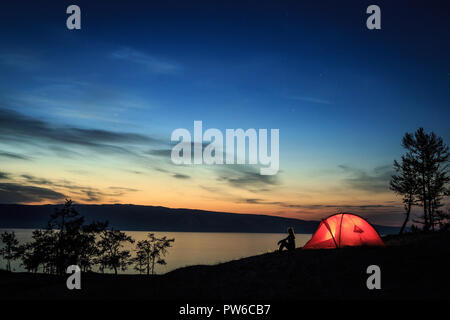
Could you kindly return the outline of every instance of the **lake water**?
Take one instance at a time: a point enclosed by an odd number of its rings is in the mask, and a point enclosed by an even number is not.
[[[277,249],[277,243],[280,239],[285,238],[288,234],[258,233],[209,233],[187,232],[153,232],[157,237],[164,236],[176,239],[172,247],[168,249],[168,253],[165,258],[167,265],[163,266],[159,265],[155,266],[155,271],[159,274],[168,272],[175,269],[186,266],[203,264],[204,265],[210,265],[260,254],[271,252]],[[32,229],[10,229],[7,231],[14,231],[21,244],[27,242],[31,241]],[[140,231],[126,231],[127,234],[131,236],[137,241],[146,239],[148,232]],[[296,247],[302,246],[311,238],[311,234],[296,234]],[[25,271],[18,260],[12,263],[12,267],[13,271]],[[120,273],[136,273],[131,265],[128,270]],[[0,260],[0,268],[5,268],[5,262]],[[125,247],[133,250],[136,243]]]

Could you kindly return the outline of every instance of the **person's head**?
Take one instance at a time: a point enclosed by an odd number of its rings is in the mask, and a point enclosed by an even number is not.
[[[292,227],[290,227],[287,229],[288,233],[288,234],[293,235],[294,235],[294,231]]]

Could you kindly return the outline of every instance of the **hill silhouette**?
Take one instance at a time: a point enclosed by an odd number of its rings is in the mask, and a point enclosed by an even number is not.
[[[122,204],[102,205],[88,205],[80,204],[75,207],[81,212],[88,222],[108,219],[111,226],[122,230],[139,231],[205,232],[235,232],[258,233],[284,233],[288,227],[293,227],[296,233],[314,233],[320,221],[314,221],[253,214],[242,214],[185,209],[175,209],[157,206],[146,206]],[[54,212],[56,205],[32,205],[10,204],[0,204],[0,228],[41,228],[47,224],[49,214]],[[398,228],[385,226],[373,225],[380,234],[390,234],[398,232]]]

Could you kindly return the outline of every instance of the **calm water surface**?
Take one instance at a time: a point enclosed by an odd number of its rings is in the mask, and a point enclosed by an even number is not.
[[[271,252],[277,249],[277,242],[281,239],[287,236],[287,234],[259,233],[208,233],[186,232],[154,232],[156,236],[166,236],[169,238],[175,238],[174,246],[169,249],[165,259],[168,265],[162,266],[159,265],[155,267],[157,274],[165,273],[181,267],[201,264],[210,265],[264,253]],[[31,242],[32,229],[8,229],[14,231],[20,243]],[[145,239],[150,231],[126,231],[127,234],[131,236],[137,241]],[[311,234],[296,234],[296,243],[297,247],[302,246],[310,239]],[[11,264],[14,271],[25,271],[18,260]],[[132,265],[128,270],[121,273],[136,273]],[[0,260],[0,268],[5,268],[5,262]],[[125,246],[128,249],[134,249],[135,244]]]

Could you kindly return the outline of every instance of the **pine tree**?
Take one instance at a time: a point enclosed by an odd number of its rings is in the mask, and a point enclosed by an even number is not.
[[[414,166],[412,162],[408,157],[402,156],[402,159],[400,163],[395,160],[394,163],[394,167],[396,174],[392,176],[390,183],[390,189],[399,195],[403,196],[402,200],[405,210],[405,219],[402,225],[399,233],[402,234],[410,218],[411,210],[413,205],[417,204],[416,195],[419,190],[419,186],[417,180],[417,174],[414,169]]]
[[[134,239],[119,230],[110,229],[112,230],[105,230],[100,233],[100,239],[97,244],[99,252],[99,256],[97,262],[101,265],[100,269],[103,271],[105,269],[113,269],[116,276],[120,268],[124,272],[131,263],[132,263],[130,251],[123,248],[126,243],[134,243]]]
[[[3,248],[0,249],[0,254],[7,263],[6,265],[6,269],[7,271],[11,271],[11,261],[16,260],[19,256],[19,242],[16,237],[14,231],[10,232],[6,231],[0,235],[1,240],[3,244]]]
[[[426,133],[423,128],[419,128],[414,134],[406,133],[402,141],[402,145],[407,151],[402,160],[408,162],[414,172],[417,185],[416,201],[423,209],[423,215],[417,220],[413,221],[424,225],[424,231],[434,230],[439,221],[439,215],[443,199],[448,193],[448,185],[450,179],[448,163],[449,159],[449,147],[444,143],[442,138],[437,136],[434,132]]]
[[[153,233],[149,233],[148,236],[149,239],[138,241],[136,248],[136,257],[134,260],[136,264],[135,269],[140,272],[146,272],[147,275],[154,274],[155,267],[155,263],[165,265],[166,263],[163,258],[167,253],[167,249],[171,247],[171,243],[175,241],[175,239],[167,239],[165,236],[161,238],[157,238]]]

